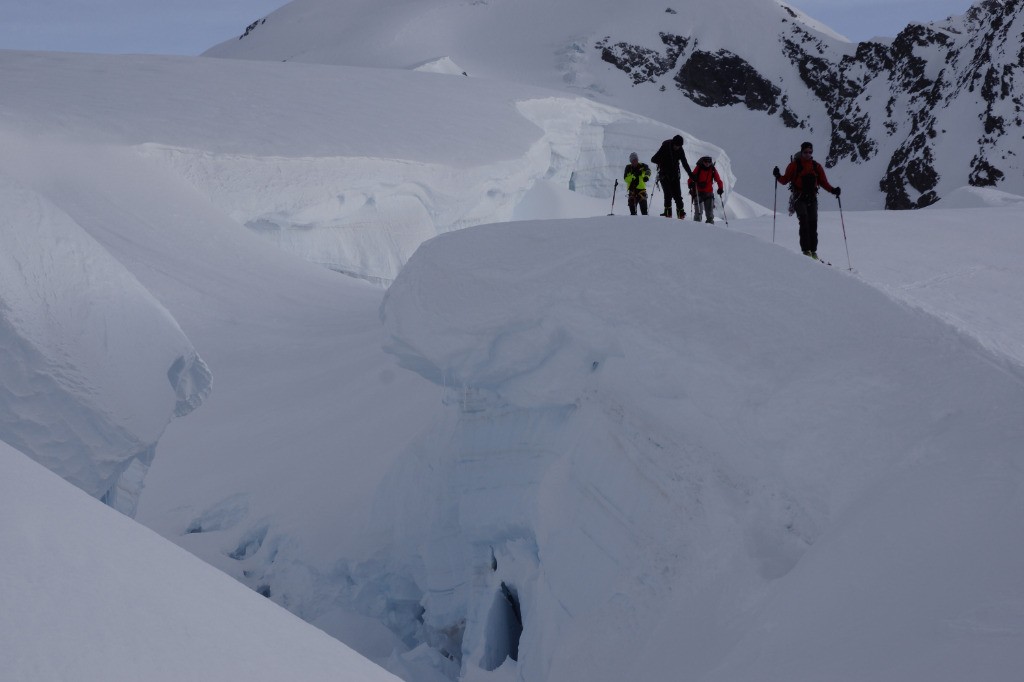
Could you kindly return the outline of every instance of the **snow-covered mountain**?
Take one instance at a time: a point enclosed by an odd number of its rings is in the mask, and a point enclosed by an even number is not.
[[[664,679],[723,680],[1007,680],[1024,666],[1024,560],[1020,414],[1024,405],[1024,248],[1019,219],[1024,197],[965,185],[922,212],[822,211],[820,252],[832,267],[799,256],[793,217],[765,210],[732,191],[716,225],[623,215],[621,187],[613,217],[607,189],[630,151],[654,146],[677,127],[590,99],[509,80],[462,76],[455,57],[433,59],[422,71],[244,60],[0,52],[0,186],[5,205],[0,377],[8,418],[0,422],[1,447],[0,678],[23,679],[36,671],[69,670],[88,652],[86,680],[223,679],[232,656],[246,656],[245,679],[388,679],[274,607],[279,604],[409,682]],[[61,440],[61,423],[100,429],[108,424],[132,426],[152,459],[137,492],[137,520],[269,600],[226,587],[220,577],[55,479],[103,479],[109,456],[135,453],[73,427],[79,442]],[[743,185],[724,151],[683,129],[689,150],[718,156],[731,188]]]
[[[664,121],[721,147],[732,160],[739,191],[769,206],[769,170],[785,161],[804,139],[814,142],[835,183],[844,187],[849,208],[909,208],[929,205],[962,185],[998,188],[1015,193],[1024,192],[1024,141],[1020,134],[1024,104],[1020,80],[1024,61],[1024,2],[981,0],[964,15],[943,22],[911,25],[894,38],[855,44],[779,0],[721,0],[712,6],[697,0],[679,0],[662,5],[605,0],[497,2],[458,0],[405,0],[369,1],[295,0],[249,27],[241,37],[209,49],[208,56],[312,62],[394,68],[441,68],[475,77],[496,78],[560,89]]]

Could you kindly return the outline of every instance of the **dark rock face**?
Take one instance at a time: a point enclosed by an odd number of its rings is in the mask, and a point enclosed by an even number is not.
[[[663,82],[671,78],[679,92],[702,107],[741,106],[767,116],[777,116],[790,128],[830,126],[830,145],[824,165],[831,167],[842,161],[860,163],[888,153],[886,173],[877,181],[888,209],[924,207],[940,199],[936,191],[941,178],[936,168],[936,153],[942,140],[965,133],[943,129],[942,116],[949,107],[977,100],[978,131],[973,158],[963,160],[966,181],[975,186],[998,186],[1012,167],[1005,164],[1020,151],[1021,130],[1024,125],[1024,87],[1020,82],[1024,69],[1024,15],[1024,0],[979,0],[960,21],[926,25],[911,24],[890,42],[862,42],[853,53],[837,49],[826,38],[808,31],[798,22],[783,18],[778,35],[781,57],[794,66],[802,87],[824,106],[829,121],[811,121],[808,114],[789,107],[786,94],[797,84],[771,80],[740,56],[726,50],[710,52],[698,49],[697,40],[663,33],[657,50],[605,40],[598,43],[602,58],[630,76],[634,84]],[[798,15],[784,7],[795,20]]]
[[[886,109],[890,118],[903,114],[910,125],[906,139],[891,157],[887,172],[879,186],[886,196],[886,208],[894,209],[919,208],[932,204],[939,198],[934,189],[940,178],[934,166],[934,155],[930,140],[937,136],[934,111],[949,86],[946,76],[946,68],[941,68],[934,79],[927,76],[928,62],[917,51],[937,47],[947,50],[951,39],[944,33],[939,33],[920,25],[908,27],[897,36],[890,49],[893,66],[890,72],[879,74],[888,78],[891,91],[900,92],[906,102],[905,112],[901,112],[891,104]],[[918,195],[917,199],[910,197],[910,189]],[[897,125],[889,128],[898,131]]]
[[[871,119],[861,109],[857,99],[863,90],[864,83],[847,77],[847,72],[857,71],[850,62],[836,64],[825,57],[827,48],[820,39],[814,37],[802,29],[793,27],[790,36],[781,38],[782,51],[797,68],[802,82],[825,106],[830,118],[832,129],[830,146],[826,159],[826,166],[834,166],[840,158],[849,158],[853,160],[870,159],[877,153],[877,145],[870,135]],[[869,49],[864,53],[867,58],[874,60],[882,60],[883,56]]]
[[[266,23],[266,18],[255,21],[248,25],[243,34],[239,36],[239,40],[243,39],[250,35],[255,29],[262,25]]]
[[[1002,54],[1000,47],[1008,42],[1015,31],[1020,38],[1022,4],[1020,0],[1005,2],[987,0],[971,8],[967,16],[969,22],[980,30],[968,44],[969,63],[962,79],[970,92],[979,91],[986,107],[982,115],[983,133],[977,140],[978,150],[970,164],[969,183],[974,186],[995,186],[1005,177],[1005,173],[990,161],[991,151],[1003,137],[1013,133],[1020,134],[1024,117],[1024,96],[1014,78],[1024,72],[1024,43],[1013,56]]]
[[[971,171],[969,177],[969,181],[970,185],[979,187],[994,186],[1003,179],[1004,173],[997,168],[993,166],[982,156],[976,155],[971,162]]]
[[[738,56],[725,50],[714,52],[693,51],[673,79],[680,90],[696,103],[706,107],[714,107],[741,104],[752,110],[775,114],[785,109],[781,89],[769,81],[747,62]],[[791,121],[797,118],[789,111]]]
[[[932,151],[927,145],[924,136],[918,135],[911,142],[900,147],[892,157],[888,166],[887,172],[879,184],[880,188],[886,195],[886,209],[896,209],[922,208],[936,202],[939,197],[933,190],[939,178],[934,168]],[[911,198],[908,189],[914,189],[919,196],[915,199]]]
[[[654,83],[657,79],[675,69],[678,60],[689,44],[690,39],[661,32],[660,37],[664,47],[664,52],[622,42],[610,45],[610,36],[595,45],[601,52],[601,59],[630,75],[634,85],[646,82]]]

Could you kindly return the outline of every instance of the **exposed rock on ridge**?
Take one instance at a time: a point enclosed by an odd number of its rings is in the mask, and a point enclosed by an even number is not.
[[[891,41],[859,43],[853,53],[845,52],[829,36],[809,31],[801,23],[784,20],[778,38],[782,55],[796,70],[802,85],[826,108],[831,135],[825,166],[833,167],[843,161],[862,163],[882,154],[889,158],[878,184],[888,209],[920,208],[939,200],[938,158],[945,139],[962,135],[949,111],[969,101],[983,126],[972,159],[963,158],[970,186],[998,186],[1020,162],[1006,164],[1024,151],[1019,132],[1024,122],[1024,98],[1019,80],[1024,64],[1021,23],[1022,0],[984,0],[973,6],[963,18],[929,25],[911,24]],[[741,104],[751,111],[779,117],[788,128],[811,127],[809,117],[788,107],[787,94],[795,84],[773,82],[757,66],[726,50],[708,52],[697,49],[698,40],[661,33],[665,52],[606,38],[596,44],[602,59],[629,75],[634,84],[657,83],[663,76],[670,78],[681,93],[701,107],[720,107]]]

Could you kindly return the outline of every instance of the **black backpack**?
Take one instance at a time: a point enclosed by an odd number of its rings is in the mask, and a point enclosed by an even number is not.
[[[812,170],[803,172],[798,175],[794,176],[790,184],[790,188],[792,193],[803,198],[811,198],[817,195],[818,187],[818,176],[820,172],[820,166],[817,161],[812,159]],[[791,162],[796,162],[802,164],[801,153],[799,152],[791,157]],[[803,171],[803,166],[798,164],[798,168]]]

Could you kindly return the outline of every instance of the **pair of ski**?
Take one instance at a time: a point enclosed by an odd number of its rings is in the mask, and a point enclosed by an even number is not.
[[[821,263],[828,266],[832,266],[834,265],[830,262],[825,260],[819,257],[816,260]],[[846,269],[852,273],[856,273],[856,271],[851,267]]]

